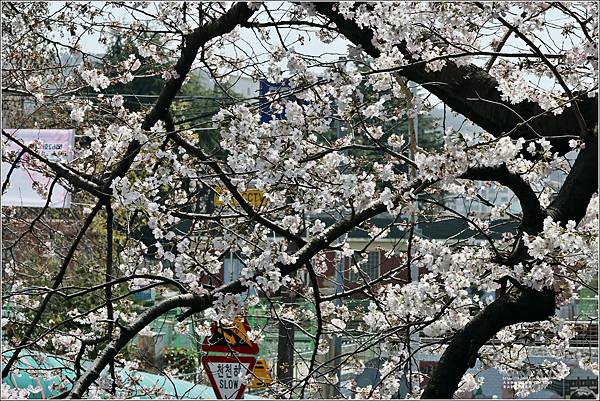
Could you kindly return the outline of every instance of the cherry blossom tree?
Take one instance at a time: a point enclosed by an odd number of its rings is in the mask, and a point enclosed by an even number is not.
[[[469,369],[477,365],[521,377],[514,391],[521,397],[569,374],[564,358],[577,358],[581,367],[598,372],[593,352],[575,354],[569,347],[575,327],[555,315],[556,308],[574,301],[597,274],[598,218],[597,174],[598,14],[596,2],[523,2],[237,3],[213,2],[3,3],[3,96],[24,99],[30,107],[11,114],[13,127],[76,128],[74,159],[63,163],[43,156],[38,143],[25,143],[3,128],[2,142],[17,144],[21,152],[3,151],[3,161],[45,173],[73,193],[71,210],[3,208],[3,304],[18,312],[2,322],[17,329],[3,346],[3,378],[16,369],[24,352],[52,351],[63,356],[74,376],[59,389],[64,397],[128,396],[133,390],[116,375],[127,345],[157,318],[180,309],[179,322],[198,321],[197,332],[205,336],[211,321],[228,322],[259,302],[267,305],[265,318],[308,333],[313,346],[310,355],[293,351],[299,374],[270,386],[269,397],[319,397],[324,384],[337,385],[335,374],[340,365],[365,369],[359,353],[374,348],[387,358],[377,382],[363,389],[350,381],[345,392],[357,398],[387,398],[397,394],[403,379],[409,381],[411,398],[447,398],[478,388],[482,383]],[[478,127],[473,133],[447,127],[440,149],[419,148],[413,119],[437,105],[463,116]],[[224,96],[220,109],[178,115],[177,98],[198,70],[206,71]],[[122,94],[107,94],[111,87],[149,77],[163,78],[164,86],[152,105],[127,109]],[[450,218],[465,223],[469,236],[434,240],[418,235],[419,224]],[[119,62],[87,51],[86,40],[107,44],[115,34],[136,46],[138,52]],[[232,76],[269,80],[276,88],[263,98],[241,98],[231,91]],[[374,278],[365,273],[365,254],[385,240],[392,269]],[[441,356],[424,390],[413,360],[422,351]],[[127,297],[150,287],[162,293],[161,301],[137,313]],[[477,192],[484,185],[511,191],[520,207],[518,212]],[[222,282],[223,256],[234,252],[245,261],[238,280]],[[488,214],[462,213],[443,199],[448,195],[485,204]],[[344,261],[353,283],[331,292],[331,265]],[[342,335],[360,345],[331,359],[327,355],[332,340]],[[554,360],[535,365],[528,361],[529,344],[542,344]],[[368,245],[352,248],[348,235],[359,231],[369,235]],[[250,187],[265,194],[261,204],[250,202],[244,194]],[[498,220],[514,224],[503,236],[496,236]],[[349,308],[349,299],[367,299],[369,308]],[[67,301],[85,299],[85,310],[70,310]],[[410,90],[409,80],[428,94],[424,99]],[[58,232],[62,240],[49,251],[48,241]],[[281,293],[293,294],[294,303],[281,303]],[[250,336],[260,344],[261,328],[254,328]],[[218,137],[218,146],[207,146],[207,135]],[[414,342],[417,332],[436,341]],[[343,43],[347,51],[339,55],[335,43]],[[388,218],[384,227],[374,223],[381,216]],[[52,188],[39,188],[47,197]],[[108,380],[100,379],[108,366]],[[48,252],[58,263],[48,263]]]

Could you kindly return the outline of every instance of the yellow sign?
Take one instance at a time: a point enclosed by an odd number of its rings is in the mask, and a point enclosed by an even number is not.
[[[266,360],[262,358],[257,360],[253,370],[253,377],[252,382],[247,386],[251,389],[256,390],[260,390],[268,388],[272,384],[273,380],[270,374],[268,366]]]
[[[243,318],[238,317],[232,326],[224,327],[213,322],[211,329],[211,335],[206,337],[202,345],[202,350],[206,351],[225,352],[233,351],[244,354],[258,354],[259,350],[258,345],[248,338],[247,333],[250,329],[245,315]]]
[[[250,204],[257,208],[268,204],[268,201],[265,197],[263,191],[256,189],[246,189],[248,190],[240,192],[240,193],[245,200]],[[214,206],[222,206],[226,204],[219,198],[223,195],[229,193],[228,189],[220,186],[216,188],[214,196]],[[236,199],[232,197],[229,204],[232,205],[239,205]]]
[[[218,335],[222,335],[225,339],[227,343],[233,347],[241,345],[252,346],[252,341],[247,337],[247,333],[245,325],[245,321],[240,318],[235,319],[234,326],[226,327],[218,327],[216,331]]]

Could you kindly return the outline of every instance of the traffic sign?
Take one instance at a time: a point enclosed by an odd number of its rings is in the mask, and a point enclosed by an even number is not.
[[[250,329],[248,322],[245,316],[242,318],[236,318],[232,326],[225,327],[221,324],[217,325],[214,321],[211,326],[211,335],[206,337],[202,344],[202,350],[206,352],[233,352],[241,354],[251,354],[255,355],[259,353],[258,345],[248,338],[247,333]]]
[[[276,93],[283,93],[291,91],[289,80],[287,79],[280,83],[272,83],[262,78],[259,83],[259,101],[260,119],[261,123],[269,123],[273,118],[280,119],[286,119],[285,112],[279,113],[274,112],[271,108],[271,101],[267,100],[267,95],[269,92]],[[291,100],[293,97],[289,94],[283,97]]]
[[[251,382],[247,387],[254,390],[260,390],[268,388],[273,382],[266,360],[263,358],[259,358],[256,362],[255,366],[253,370],[253,377]]]
[[[219,399],[242,399],[246,387],[242,379],[245,376],[249,374],[253,371],[256,360],[254,356],[231,356],[209,355],[202,358],[202,362],[216,396]]]

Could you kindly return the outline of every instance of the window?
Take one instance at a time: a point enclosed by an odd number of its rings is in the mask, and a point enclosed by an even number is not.
[[[243,261],[234,253],[227,253],[223,259],[223,285],[237,280],[240,278],[241,271],[245,265]],[[242,296],[253,295],[257,295],[257,291],[254,287],[249,291],[245,291],[241,294]]]
[[[223,283],[226,284],[239,279],[241,271],[243,267],[242,263],[235,254],[228,253],[223,260],[224,273],[223,278]]]
[[[311,286],[312,284],[312,282],[308,273],[308,270],[306,269],[299,269],[296,274],[296,278],[300,280],[306,286]]]
[[[380,251],[372,251],[368,253],[367,260],[362,263],[359,263],[364,260],[364,255],[362,256],[356,251],[353,258],[349,258],[348,266],[350,270],[349,280],[353,282],[363,282],[363,275],[367,277],[370,281],[376,279],[380,274]],[[358,268],[364,273],[354,271],[353,267]],[[355,264],[358,263],[358,266]]]

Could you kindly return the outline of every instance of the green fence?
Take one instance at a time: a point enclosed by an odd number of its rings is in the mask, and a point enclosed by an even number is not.
[[[598,300],[597,296],[595,292],[588,288],[583,287],[579,292],[579,317],[583,319],[592,320],[596,319],[598,316]],[[594,278],[589,285],[597,291],[598,287],[598,279]]]

